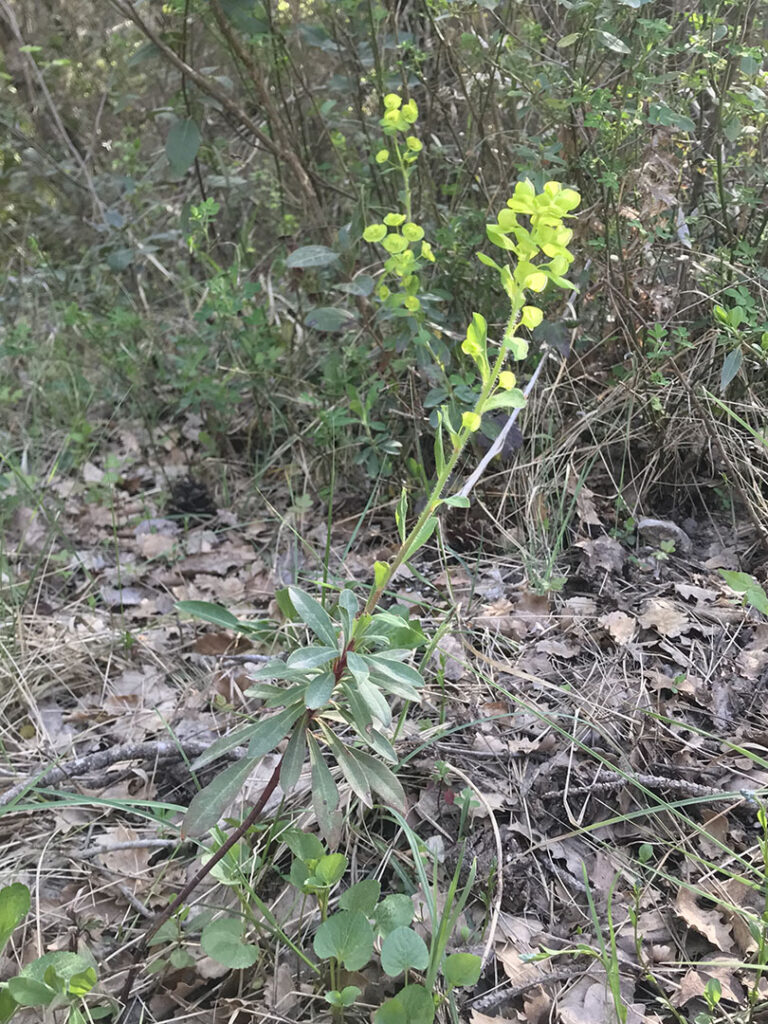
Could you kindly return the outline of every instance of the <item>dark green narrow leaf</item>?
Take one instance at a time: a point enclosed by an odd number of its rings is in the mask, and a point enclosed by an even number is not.
[[[307,737],[310,760],[312,768],[312,802],[322,834],[326,837],[334,832],[334,817],[339,801],[338,789],[315,738],[312,734],[308,732]]]
[[[240,791],[260,758],[242,758],[217,775],[209,785],[195,795],[184,817],[182,828],[182,835],[195,837],[203,835],[216,825],[226,809]]]
[[[377,729],[372,728],[361,734],[361,739],[381,758],[391,764],[396,764],[398,760],[394,747],[391,744]]]
[[[175,606],[177,611],[188,614],[203,621],[211,623],[227,629],[237,630],[241,629],[241,623],[234,615],[225,608],[212,602],[196,601],[178,601]]]
[[[362,733],[365,733],[372,724],[372,717],[367,705],[360,695],[358,687],[351,681],[346,680],[341,683],[341,688],[347,700],[349,707],[349,717],[354,727]],[[342,714],[346,714],[342,708]]]
[[[186,172],[195,160],[201,143],[201,135],[197,124],[192,118],[176,120],[169,130],[166,142],[165,152],[174,174],[180,176]]]
[[[254,727],[251,737],[248,752],[249,758],[259,758],[272,751],[283,738],[287,735],[294,723],[304,711],[303,701],[301,705],[295,704],[268,718],[262,720]]]
[[[259,723],[255,723],[237,730],[216,740],[206,751],[193,761],[191,768],[196,770],[208,764],[239,746],[248,742],[254,732],[258,727]]]
[[[392,771],[378,760],[366,752],[355,748],[348,748],[349,754],[353,757],[364,773],[370,786],[382,799],[388,805],[405,814],[405,795],[402,785]]]
[[[729,385],[738,374],[742,364],[742,349],[738,347],[731,350],[724,359],[721,370],[720,391],[724,394]]]
[[[437,518],[431,515],[422,526],[408,548],[408,552],[406,556],[406,561],[411,558],[422,547],[428,542],[437,525]]]
[[[371,785],[367,774],[358,759],[354,756],[357,752],[352,748],[348,747],[340,741],[326,728],[324,732],[332,753],[341,769],[342,773],[349,783],[352,789],[366,806],[372,807],[371,792]]]
[[[285,793],[290,792],[299,780],[306,756],[307,749],[306,744],[306,715],[304,715],[294,728],[283,756],[280,775],[280,785]]]
[[[296,587],[288,587],[288,594],[296,612],[300,618],[321,641],[325,645],[336,648],[337,644],[337,635],[336,630],[330,617],[323,607],[312,597]]]
[[[339,653],[336,647],[322,647],[312,646],[294,651],[287,658],[286,665],[293,670],[305,670],[318,667],[326,664],[337,657]]]
[[[286,267],[293,269],[306,269],[324,267],[338,261],[339,255],[327,246],[321,245],[308,245],[297,249],[288,256],[285,263]]]
[[[333,672],[328,671],[319,675],[309,683],[306,690],[305,697],[305,704],[308,709],[315,710],[325,706],[329,702],[336,684],[336,679]]]
[[[368,680],[358,681],[358,692],[373,716],[387,729],[391,723],[391,711],[389,705],[379,689],[372,683]]]

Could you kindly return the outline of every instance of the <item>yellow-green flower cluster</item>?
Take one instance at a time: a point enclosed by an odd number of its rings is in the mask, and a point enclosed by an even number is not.
[[[402,140],[397,135],[410,132],[418,116],[418,107],[412,99],[404,103],[399,95],[392,93],[384,97],[385,114],[380,121],[384,134],[392,138],[391,148],[383,148],[376,153],[374,159],[380,165],[390,162],[399,170],[403,178],[406,213],[389,212],[381,222],[366,226],[362,239],[373,244],[381,244],[388,254],[384,267],[386,272],[398,278],[399,288],[394,293],[386,283],[380,284],[377,290],[378,298],[391,308],[400,306],[415,314],[422,308],[418,295],[420,288],[418,271],[423,262],[434,262],[435,258],[430,245],[424,238],[424,229],[410,219],[410,193],[408,181],[412,167],[423,147],[421,141],[410,133]]]
[[[495,356],[489,357],[486,320],[475,312],[462,345],[462,351],[472,359],[479,372],[482,390],[475,410],[462,414],[462,429],[469,433],[479,430],[483,413],[497,409],[509,410],[525,405],[524,395],[517,387],[515,373],[502,368],[507,356],[522,360],[527,353],[528,342],[515,334],[517,327],[534,330],[543,321],[543,312],[538,306],[525,304],[526,291],[542,292],[550,281],[560,287],[573,287],[563,276],[574,259],[568,248],[573,234],[562,222],[580,202],[579,194],[557,182],[548,182],[538,195],[530,181],[517,183],[513,196],[499,214],[496,223],[487,225],[488,238],[495,244],[516,257],[514,266],[501,266],[483,254],[477,254],[483,263],[496,269],[511,304],[511,313],[500,348]],[[460,444],[462,438],[448,427],[454,445]]]
[[[483,263],[496,269],[502,285],[514,306],[526,291],[542,293],[550,281],[560,288],[572,288],[573,284],[564,277],[574,257],[567,248],[574,234],[563,222],[579,204],[580,196],[576,190],[565,188],[557,181],[546,182],[541,193],[537,193],[532,183],[527,180],[516,184],[514,193],[497,217],[497,222],[486,226],[488,238],[495,245],[517,257],[513,270],[509,265],[501,266],[485,254],[479,253],[478,257]],[[527,341],[514,336],[514,328],[520,324],[528,329],[536,328],[543,318],[542,311],[535,306],[523,306],[521,311],[518,306],[505,331],[504,342],[516,358],[524,358],[527,351]]]

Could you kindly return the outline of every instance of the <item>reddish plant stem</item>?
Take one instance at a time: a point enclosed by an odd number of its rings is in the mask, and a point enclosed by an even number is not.
[[[278,785],[283,759],[282,755],[256,803],[247,816],[216,852],[196,873],[164,911],[159,914],[144,936],[138,948],[133,966],[129,971],[119,997],[124,1006],[116,1024],[128,1024],[129,1000],[137,976],[151,939],[182,905],[190,895],[258,819],[272,794]],[[334,679],[339,682],[346,668],[347,656],[348,652],[354,649],[354,642],[350,641],[344,647],[333,667]],[[310,710],[303,728],[308,728],[316,714],[316,710]]]
[[[281,757],[257,802],[243,821],[230,835],[222,845],[186,884],[165,910],[160,913],[144,936],[136,954],[134,965],[129,972],[122,989],[120,999],[126,1005],[117,1024],[123,1024],[127,1019],[128,1001],[138,972],[151,939],[182,905],[191,894],[259,818],[267,802],[278,784],[283,758]]]

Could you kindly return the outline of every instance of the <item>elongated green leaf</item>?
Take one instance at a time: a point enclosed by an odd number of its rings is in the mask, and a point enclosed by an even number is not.
[[[388,805],[405,813],[405,794],[402,786],[392,771],[378,760],[366,752],[355,748],[348,748],[350,754],[362,769],[370,786],[382,799]]]
[[[378,587],[382,585],[386,579],[389,569],[389,564],[375,560],[374,567],[374,578],[375,586]]]
[[[347,668],[357,683],[363,682],[368,680],[370,672],[368,666],[361,656],[353,651],[347,653]]]
[[[306,740],[305,715],[301,722],[294,728],[284,754],[280,774],[280,785],[285,793],[290,792],[298,782],[307,754]]]
[[[279,659],[274,659],[250,673],[251,678],[258,680],[261,679],[274,679],[292,681],[304,680],[304,673],[302,668],[293,668],[286,663]]]
[[[408,507],[408,499],[406,487],[402,486],[401,495],[396,507],[395,513],[396,523],[401,543],[405,542],[406,534],[406,523]]]
[[[288,256],[285,263],[286,267],[293,269],[304,269],[324,267],[338,261],[339,255],[327,246],[321,245],[308,245],[297,249]]]
[[[305,697],[305,704],[308,709],[314,710],[325,706],[329,701],[336,685],[336,679],[333,673],[329,671],[321,674],[311,681],[306,690]]]
[[[469,498],[463,495],[454,495],[447,498],[443,499],[443,504],[450,507],[466,508],[470,507],[470,502]]]
[[[380,732],[376,728],[371,728],[360,734],[363,741],[381,758],[391,764],[396,764],[398,760],[397,754],[388,739]]]
[[[182,835],[196,837],[205,834],[216,825],[228,806],[237,796],[260,758],[244,758],[231,765],[216,776],[211,783],[195,795],[184,817],[182,828]]]
[[[413,557],[416,552],[428,542],[437,525],[437,518],[431,515],[422,526],[409,545],[406,557],[406,561]]]
[[[332,753],[344,776],[349,783],[353,791],[358,796],[365,806],[372,807],[371,786],[368,776],[359,760],[354,756],[356,752],[353,748],[348,747],[340,741],[328,730],[324,728],[324,734]]]
[[[721,370],[720,388],[721,394],[725,393],[729,385],[738,374],[742,364],[742,349],[737,347],[731,350],[725,357]]]
[[[335,333],[348,329],[354,325],[355,321],[351,313],[346,310],[335,307],[322,307],[311,310],[306,316],[305,321],[307,327],[320,331]]]
[[[322,833],[326,839],[334,832],[335,823],[334,818],[339,801],[339,795],[337,786],[313,735],[310,732],[307,736],[310,759],[312,767],[312,803]]]
[[[14,930],[26,916],[30,907],[30,892],[26,885],[19,883],[14,883],[0,889],[0,952],[4,948]]]
[[[192,769],[196,770],[208,764],[239,746],[246,744],[257,727],[259,723],[253,723],[218,739],[202,754],[192,762]]]
[[[372,724],[372,716],[367,705],[360,695],[358,686],[352,681],[346,679],[341,682],[341,690],[345,697],[349,708],[348,716],[342,706],[341,713],[357,731],[364,735]]]
[[[296,587],[289,587],[288,591],[290,599],[299,617],[307,626],[321,641],[324,645],[335,648],[337,647],[337,637],[336,630],[330,617],[323,607],[312,597]]]
[[[286,662],[287,666],[293,670],[303,670],[310,669],[324,665],[338,656],[339,652],[335,647],[322,647],[312,646],[306,648],[302,648],[291,653]]]
[[[609,32],[604,30],[596,30],[597,37],[603,46],[619,54],[630,54],[631,51],[629,46],[616,36]]]
[[[352,638],[354,630],[354,623],[358,610],[358,602],[356,597],[352,590],[345,589],[340,592],[338,603],[338,613],[343,625],[344,636],[347,643]]]
[[[442,411],[438,411],[438,421],[435,433],[434,443],[435,471],[438,476],[442,473],[445,467],[444,442],[443,437]]]
[[[396,679],[389,676],[374,674],[374,681],[384,692],[408,701],[419,701],[419,692],[411,686],[403,683]]]
[[[526,400],[522,391],[516,388],[505,391],[500,391],[490,397],[483,407],[484,412],[492,411],[496,409],[508,409],[523,408],[526,404]]]
[[[358,691],[372,715],[387,729],[391,723],[391,710],[387,701],[383,696],[381,692],[376,686],[366,679],[358,682]]]
[[[390,661],[379,654],[364,656],[371,672],[371,679],[387,691],[409,700],[415,700],[419,698],[418,689],[424,682],[421,676],[416,670],[397,661]]]
[[[198,126],[194,120],[189,118],[176,120],[170,128],[166,141],[165,152],[174,174],[180,176],[186,172],[195,160],[201,143],[201,135]]]
[[[178,601],[175,606],[177,611],[188,614],[196,618],[219,626],[226,629],[240,630],[242,624],[232,613],[220,605],[211,602],[197,601]]]
[[[301,705],[295,704],[284,709],[276,714],[257,723],[251,735],[248,751],[249,758],[259,758],[274,749],[277,745],[288,733],[295,722],[302,714],[304,710],[303,701]]]
[[[377,613],[371,620],[370,627],[373,632],[382,634],[386,637],[387,647],[392,648],[414,649],[426,644],[426,638],[418,622],[405,618],[401,615],[390,612]]]

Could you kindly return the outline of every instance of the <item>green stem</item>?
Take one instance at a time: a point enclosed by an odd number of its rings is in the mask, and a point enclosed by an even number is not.
[[[424,508],[413,527],[403,541],[380,584],[374,587],[366,603],[363,614],[371,614],[396,572],[406,559],[413,541],[440,505],[443,492],[472,433],[469,429],[462,427],[455,438],[451,454],[437,479]],[[506,348],[502,344],[492,369],[484,385],[474,408],[475,413],[482,416],[486,404],[494,389],[507,354]],[[517,324],[520,312],[525,302],[525,294],[520,294],[513,302],[510,323]]]
[[[406,222],[410,222],[412,218],[412,199],[409,181],[410,173],[410,169],[405,163],[398,142],[397,138],[393,138],[394,148],[398,164],[403,180],[403,203],[405,210]]]

